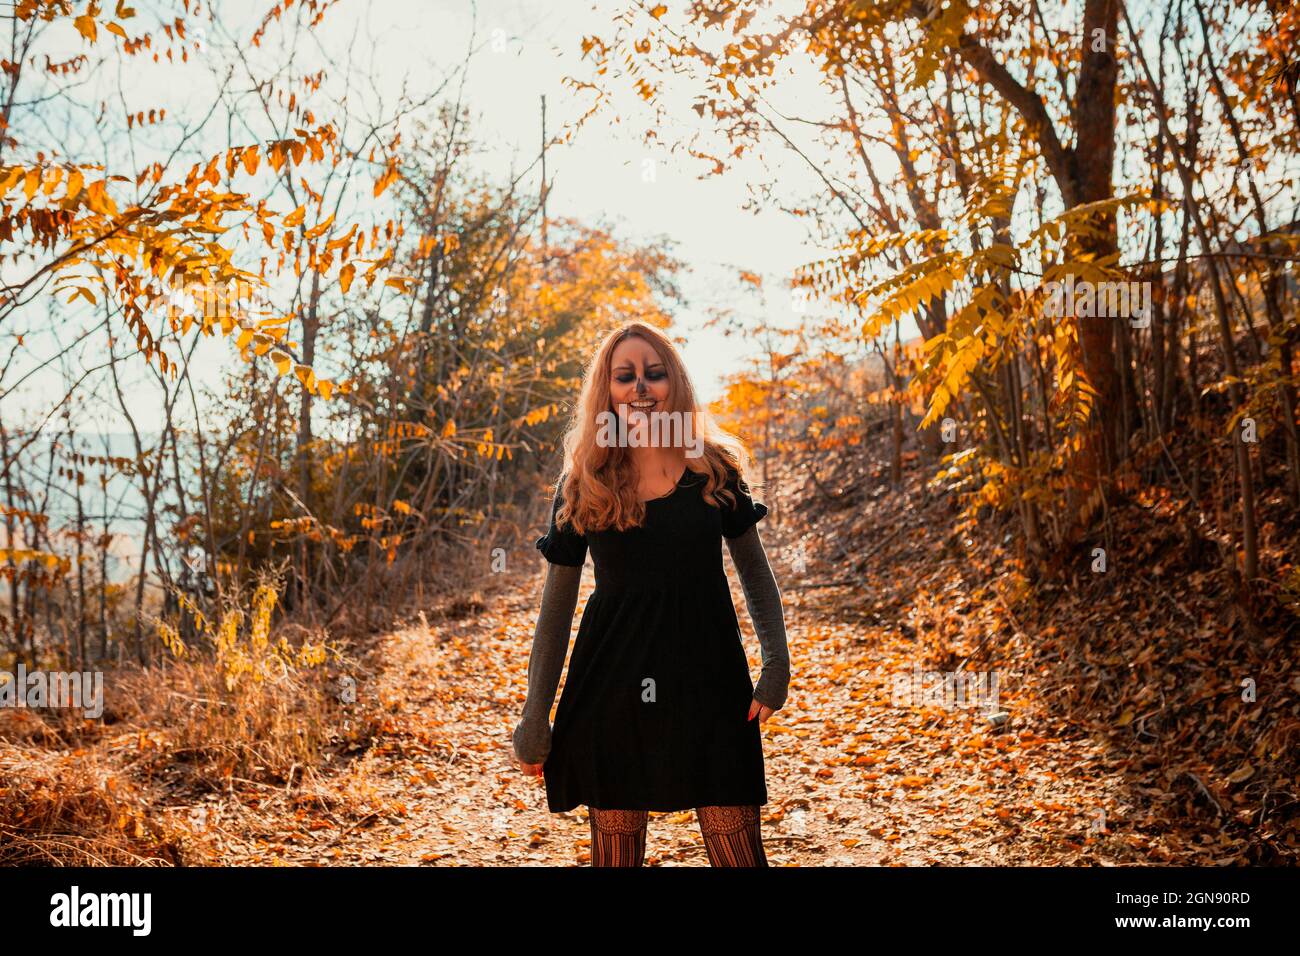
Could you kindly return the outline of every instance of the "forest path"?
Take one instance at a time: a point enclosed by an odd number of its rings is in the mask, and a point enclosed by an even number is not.
[[[1034,714],[1034,703],[1009,691],[1005,674],[996,705],[1011,716],[998,728],[979,707],[897,704],[895,676],[913,672],[915,610],[895,601],[900,617],[856,588],[788,588],[784,595],[793,675],[788,701],[762,728],[769,799],[762,818],[766,851],[770,865],[1040,865],[1144,862],[1148,842],[1095,829],[1124,815],[1125,780],[1097,742]],[[543,575],[541,570],[486,598],[481,613],[386,633],[375,650],[384,667],[370,687],[387,714],[373,746],[346,770],[322,777],[322,784],[362,792],[371,811],[351,821],[316,818],[300,808],[296,826],[266,818],[224,855],[227,863],[335,865],[589,865],[589,834],[584,806],[560,815],[547,812],[543,780],[524,776],[513,763],[510,736],[522,707],[529,650]],[[708,865],[692,809],[650,815],[645,865]],[[752,675],[757,676],[759,651],[733,571],[729,570]],[[945,603],[959,614],[970,598],[953,593]],[[592,586],[590,568],[585,573],[578,614]]]

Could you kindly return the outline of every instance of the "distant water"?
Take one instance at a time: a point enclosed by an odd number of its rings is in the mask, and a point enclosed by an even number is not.
[[[59,553],[68,556],[75,555],[75,541],[59,532],[75,528],[77,512],[75,477],[58,470],[74,468],[73,451],[87,457],[136,458],[136,445],[130,432],[116,432],[97,435],[77,434],[74,447],[66,435],[57,435],[52,431],[37,438],[22,454],[23,483],[38,494],[35,506],[49,516],[49,530]],[[107,554],[107,573],[110,581],[126,580],[138,571],[145,524],[145,495],[137,476],[92,460],[76,465],[85,477],[80,487],[85,526],[92,537],[103,530],[107,515],[108,531],[114,536]],[[166,542],[176,513],[166,508],[177,505],[170,450],[164,462],[167,480],[154,505],[161,535]],[[141,432],[140,441],[146,454],[156,448],[162,432]],[[164,548],[164,555],[174,574],[179,572],[181,558],[174,547]],[[191,471],[183,453],[180,465],[183,480],[189,480]],[[39,498],[48,473],[50,484],[48,500]],[[11,449],[24,438],[10,433]],[[88,554],[97,553],[92,540],[85,543]],[[100,474],[107,474],[106,487],[101,488]],[[187,503],[191,512],[196,508],[196,499]],[[51,469],[51,450],[57,441]],[[31,510],[32,503],[18,503]],[[147,563],[152,574],[152,556]]]

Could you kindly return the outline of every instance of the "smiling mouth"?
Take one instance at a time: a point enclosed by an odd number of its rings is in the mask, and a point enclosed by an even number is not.
[[[638,410],[647,410],[656,406],[658,402],[654,400],[636,400],[628,403],[629,407]]]

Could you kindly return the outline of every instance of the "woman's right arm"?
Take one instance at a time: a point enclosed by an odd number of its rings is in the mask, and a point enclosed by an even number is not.
[[[549,717],[567,655],[570,633],[578,596],[582,567],[549,563],[528,666],[528,690],[522,718],[512,734],[515,757],[523,763],[543,764],[549,753],[551,740]]]

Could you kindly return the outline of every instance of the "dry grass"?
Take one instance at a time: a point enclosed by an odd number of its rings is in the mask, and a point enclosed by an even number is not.
[[[100,754],[85,751],[55,752],[32,746],[0,742],[0,865],[174,865],[180,863],[189,836],[150,810],[151,796]]]
[[[348,697],[345,674],[360,674],[360,667],[318,635],[291,624],[272,637],[270,622],[278,594],[273,581],[264,581],[245,602],[235,596],[216,621],[198,620],[199,642],[183,645],[172,622],[159,622],[158,630],[172,657],[159,667],[125,669],[106,674],[103,720],[87,720],[76,712],[18,709],[0,710],[0,865],[189,865],[219,862],[223,843],[241,838],[233,830],[246,824],[246,794],[254,791],[259,812],[273,800],[348,815],[351,792],[360,806],[366,802],[364,781],[340,791],[323,783],[318,772],[332,757],[366,750],[376,718]]]

